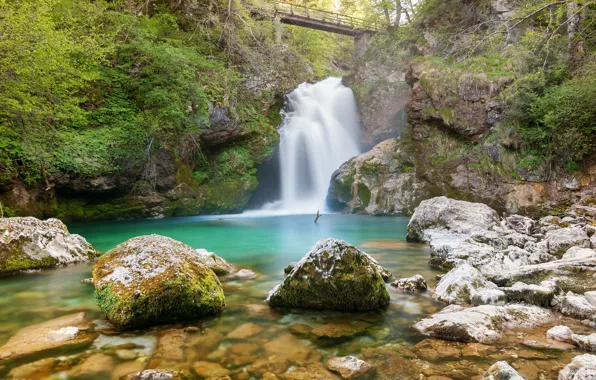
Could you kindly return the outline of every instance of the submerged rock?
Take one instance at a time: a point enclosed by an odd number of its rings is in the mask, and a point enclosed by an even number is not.
[[[439,312],[414,324],[414,328],[424,335],[450,340],[465,342],[493,343],[501,338],[504,332],[509,329],[535,327],[550,322],[555,318],[550,310],[533,306],[517,305],[497,306],[485,305],[469,308],[454,305],[450,305]]]
[[[114,367],[114,361],[112,357],[101,353],[97,353],[88,357],[82,362],[68,371],[68,377],[75,379],[104,378],[108,378],[110,375]]]
[[[393,286],[404,291],[409,292],[422,292],[427,290],[427,283],[421,275],[417,274],[414,276],[397,280],[391,284]]]
[[[91,344],[97,334],[86,331],[88,324],[84,313],[76,313],[26,327],[20,330],[8,340],[4,346],[0,347],[0,364],[5,362],[23,359],[67,348],[83,347]]]
[[[332,371],[340,374],[343,379],[366,379],[371,377],[374,373],[374,369],[371,365],[364,361],[352,356],[347,356],[345,357],[337,357],[330,359],[327,363],[327,368]]]
[[[150,369],[127,375],[125,380],[189,380],[193,378],[187,373],[182,371],[180,371],[162,369]]]
[[[272,307],[289,307],[319,309],[331,309],[348,311],[367,310],[387,307],[390,299],[384,280],[388,273],[370,256],[357,248],[343,241],[330,238],[319,240],[312,248],[296,265],[280,285],[271,290],[266,301]]]
[[[214,252],[209,252],[204,249],[197,249],[196,252],[198,253],[200,261],[214,271],[216,275],[220,276],[227,275],[237,272],[237,269],[231,264],[224,259],[218,256]]]
[[[43,221],[33,217],[0,218],[0,276],[14,273],[24,270],[47,268],[77,262],[86,261],[96,257],[98,253],[84,238],[79,235],[69,233],[67,227],[59,219],[50,219]]]
[[[458,233],[471,234],[478,231],[489,230],[494,226],[498,225],[499,219],[497,212],[485,204],[462,201],[451,199],[444,196],[442,196],[422,201],[416,209],[407,227],[407,239],[410,241],[428,241],[427,230],[434,229],[443,229]]]
[[[225,307],[225,299],[222,287],[214,272],[205,265],[195,250],[184,244],[170,238],[158,235],[150,235],[133,238],[119,245],[100,258],[93,270],[93,277],[96,290],[95,294],[98,305],[106,314],[107,319],[119,328],[132,328],[170,321],[194,318],[218,313]]]
[[[488,369],[483,378],[483,379],[488,380],[525,380],[526,378],[518,373],[518,372],[505,361],[501,361],[495,363]]]
[[[564,369],[560,371],[559,376],[559,380],[592,380],[596,378],[596,356],[589,354],[583,354],[585,355],[576,356]]]

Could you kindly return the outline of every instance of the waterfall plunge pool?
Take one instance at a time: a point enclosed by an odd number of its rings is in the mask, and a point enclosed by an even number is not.
[[[75,224],[68,226],[71,232],[81,234],[99,249],[105,251],[134,236],[156,233],[172,237],[194,247],[213,251],[238,267],[251,269],[259,275],[255,279],[223,282],[227,306],[222,315],[213,318],[155,327],[111,335],[100,334],[90,346],[46,353],[20,363],[0,363],[0,378],[6,378],[15,367],[38,359],[59,358],[49,369],[36,371],[29,379],[68,378],[68,371],[90,355],[100,352],[112,358],[97,379],[117,378],[131,372],[153,367],[170,367],[186,369],[197,378],[210,378],[214,374],[227,374],[233,379],[262,379],[267,371],[283,379],[333,378],[320,377],[326,363],[331,357],[353,355],[376,366],[378,379],[418,379],[422,367],[427,377],[434,375],[455,379],[476,378],[497,360],[507,360],[526,374],[553,374],[541,378],[556,378],[559,369],[576,354],[569,352],[554,352],[522,345],[519,333],[526,334],[523,339],[544,339],[546,328],[516,332],[496,346],[457,343],[426,339],[410,328],[414,322],[445,307],[433,300],[430,293],[405,294],[388,285],[391,301],[387,310],[361,313],[297,310],[273,310],[264,303],[266,293],[283,279],[283,268],[302,257],[319,238],[330,237],[343,239],[369,253],[398,278],[421,273],[432,287],[436,285],[436,271],[427,266],[429,251],[426,245],[406,243],[405,235],[408,218],[324,214],[315,225],[313,215],[296,215],[265,217],[238,215],[209,216]],[[0,289],[0,345],[4,343],[21,328],[80,311],[87,313],[89,321],[103,319],[102,314],[95,305],[92,286],[79,281],[91,275],[92,264],[81,264],[58,269],[5,278]],[[336,339],[317,338],[307,332],[312,328],[322,331],[342,331],[346,335]],[[190,332],[189,327],[198,327],[199,331]]]

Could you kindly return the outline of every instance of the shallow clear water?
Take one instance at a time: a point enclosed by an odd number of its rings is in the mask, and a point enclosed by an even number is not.
[[[342,239],[365,250],[398,278],[421,273],[433,287],[437,272],[427,266],[429,252],[426,246],[404,242],[407,218],[388,218],[364,216],[323,215],[315,225],[311,215],[268,217],[224,216],[177,218],[154,220],[109,222],[69,225],[70,231],[84,236],[99,250],[106,251],[131,237],[153,233],[169,236],[196,248],[203,248],[216,253],[240,268],[250,268],[259,275],[253,280],[223,281],[227,305],[223,315],[208,320],[194,321],[113,335],[100,334],[93,345],[66,352],[54,352],[36,357],[69,355],[67,360],[47,371],[63,375],[94,352],[102,352],[113,357],[114,361],[99,378],[118,378],[128,371],[159,367],[185,368],[195,375],[208,367],[216,373],[225,373],[237,379],[262,378],[265,369],[280,376],[290,368],[312,363],[324,363],[335,355],[356,355],[378,365],[378,378],[410,378],[415,359],[411,347],[423,339],[411,329],[411,324],[422,317],[441,309],[443,305],[433,301],[428,293],[416,295],[402,293],[388,286],[392,300],[388,310],[363,313],[348,313],[294,310],[272,310],[264,304],[266,293],[283,279],[283,269],[287,264],[299,260],[319,238],[330,237]],[[89,321],[103,317],[94,303],[92,286],[79,281],[90,276],[92,264],[84,264],[3,279],[0,289],[0,345],[22,327],[79,311],[87,312]],[[451,378],[471,378],[497,360],[480,357],[471,361],[443,357],[425,371],[444,375],[459,372]],[[319,328],[333,323],[341,330],[358,329],[357,333],[338,339],[315,338],[299,331],[305,328]],[[539,371],[549,371],[559,362],[547,355],[538,362],[532,358],[529,362]],[[129,357],[117,357],[115,349],[105,348],[135,342]],[[0,378],[17,365],[13,363],[3,366],[0,361]],[[511,355],[519,357],[519,344],[514,341]],[[192,333],[182,330],[189,326],[197,326],[202,331]],[[241,325],[245,328],[243,333],[230,333]],[[302,378],[312,378],[312,373]]]

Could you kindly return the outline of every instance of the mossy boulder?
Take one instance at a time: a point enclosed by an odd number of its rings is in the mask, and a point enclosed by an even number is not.
[[[369,255],[344,241],[329,238],[319,240],[313,247],[294,267],[281,284],[275,287],[269,294],[266,302],[271,306],[316,309],[329,309],[347,311],[369,310],[388,307],[390,298],[385,285],[385,280],[391,275],[385,270]]]
[[[225,297],[221,284],[213,271],[204,264],[199,254],[191,247],[168,237],[157,235],[135,237],[119,245],[100,258],[93,270],[93,280],[96,288],[95,297],[98,305],[106,314],[107,319],[119,328],[126,329],[179,320],[198,318],[205,316],[218,314],[225,306]]]
[[[50,219],[43,221],[33,217],[0,218],[0,276],[13,274],[23,270],[39,269],[88,260],[97,256],[98,252],[81,236],[69,233],[67,227],[59,219]]]

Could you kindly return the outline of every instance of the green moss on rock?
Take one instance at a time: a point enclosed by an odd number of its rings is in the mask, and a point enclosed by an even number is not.
[[[198,318],[219,313],[225,307],[225,297],[221,285],[214,272],[201,262],[200,258],[194,249],[182,243],[167,237],[155,235],[133,238],[119,245],[100,258],[93,270],[93,277],[96,288],[95,297],[98,305],[106,314],[107,319],[120,328],[127,329],[178,320]]]
[[[369,310],[388,307],[389,301],[389,295],[386,288],[384,278],[388,274],[370,256],[345,242],[333,239],[324,239],[319,241],[303,259],[295,265],[282,284],[273,289],[266,300],[272,307],[288,307],[318,309],[330,309],[348,311]]]

